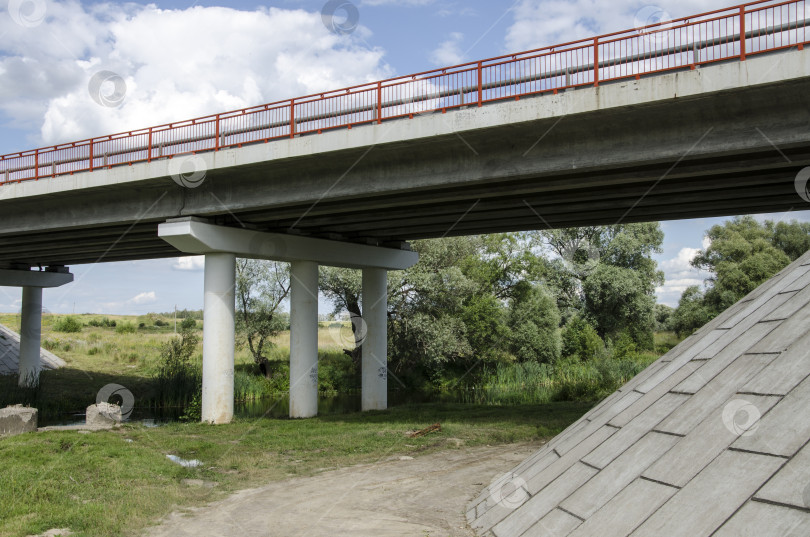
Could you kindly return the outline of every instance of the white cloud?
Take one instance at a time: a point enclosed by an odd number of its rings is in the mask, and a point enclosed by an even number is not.
[[[142,306],[156,303],[158,301],[157,294],[153,291],[143,292],[125,301],[115,301],[98,303],[96,306],[96,313],[120,313],[123,311],[133,311],[133,306]]]
[[[660,263],[659,268],[665,273],[665,282],[663,286],[656,288],[656,292],[659,302],[673,307],[677,306],[680,296],[687,287],[696,285],[701,286],[710,275],[709,273],[695,268],[690,264],[700,249],[683,247],[675,257]],[[707,241],[704,237],[704,248]]]
[[[156,293],[152,291],[148,292],[144,292],[139,294],[128,301],[130,303],[138,305],[150,304],[157,301]]]
[[[522,0],[513,8],[514,24],[507,30],[506,47],[508,53],[554,45],[566,42],[590,37],[609,32],[620,31],[656,22],[658,20],[647,20],[651,11],[665,20],[673,18],[683,17],[729,6],[728,0],[659,0],[654,7],[649,5],[649,0],[616,0],[609,2],[602,0]]]
[[[676,257],[662,262],[659,267],[667,273],[675,273],[680,274],[693,271],[695,269],[691,266],[691,262],[700,250],[686,247],[681,249]]]
[[[48,18],[35,28],[22,28],[6,16],[0,17],[0,35],[5,34],[0,45],[0,108],[19,127],[39,130],[41,139],[32,142],[56,143],[127,130],[251,106],[383,78],[392,74],[382,60],[383,50],[363,46],[360,39],[369,32],[360,26],[354,36],[338,36],[325,29],[319,13],[271,8],[243,11],[222,7],[195,7],[183,10],[162,10],[153,5],[101,3],[88,6],[72,0],[48,3]],[[116,108],[101,107],[89,95],[88,82],[101,69],[117,73],[127,85],[123,104]]]
[[[204,270],[204,256],[189,256],[187,257],[181,257],[174,260],[172,265],[172,269],[182,271],[200,271]]]
[[[710,237],[706,235],[706,236],[703,237],[702,244],[702,248],[705,252],[711,245],[711,241]]]
[[[454,32],[450,34],[448,39],[444,41],[431,53],[430,58],[431,62],[438,66],[448,66],[460,64],[464,62],[464,53],[461,49],[461,44],[465,35],[458,32]]]
[[[431,4],[435,2],[435,0],[363,0],[360,6],[382,6],[386,5],[407,6],[422,6]]]

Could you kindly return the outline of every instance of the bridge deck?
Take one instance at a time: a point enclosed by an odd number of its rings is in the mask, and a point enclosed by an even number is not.
[[[406,240],[454,235],[795,210],[807,207],[796,189],[796,176],[810,161],[810,55],[802,46],[777,48],[741,59],[737,40],[737,55],[693,70],[691,65],[638,78],[621,79],[497,101],[480,107],[477,102],[414,114],[412,119],[367,122],[362,125],[201,152],[194,155],[156,156],[134,163],[0,185],[0,265],[59,265],[176,256],[179,252],[157,237],[157,224],[174,217],[199,216],[220,224],[371,244],[393,245]],[[762,28],[774,28],[804,20],[803,12],[792,21],[769,20]],[[177,180],[186,165],[196,170],[193,183]]]

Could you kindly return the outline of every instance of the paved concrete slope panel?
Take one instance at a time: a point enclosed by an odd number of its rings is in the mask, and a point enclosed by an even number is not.
[[[18,373],[19,357],[20,335],[4,326],[0,324],[0,375],[9,375]],[[41,365],[43,369],[56,369],[67,365],[62,359],[45,349],[41,349]]]
[[[490,537],[597,537],[810,536],[810,369],[810,251],[661,358],[528,459],[485,489],[468,507],[467,518],[479,535]]]
[[[220,225],[395,247],[402,241],[454,235],[783,211],[807,205],[796,191],[795,179],[810,159],[810,49],[783,51],[657,75],[453,110],[417,114],[409,118],[200,153],[182,162],[182,156],[2,186],[0,190],[0,265],[48,266],[174,256],[180,252],[157,236],[157,225],[170,219],[195,215]],[[201,173],[192,186],[172,179],[185,164]]]

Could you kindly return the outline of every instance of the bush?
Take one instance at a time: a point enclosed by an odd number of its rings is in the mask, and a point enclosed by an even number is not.
[[[157,374],[157,401],[159,406],[166,407],[179,406],[186,409],[186,415],[196,416],[194,406],[196,399],[201,393],[201,371],[199,367],[191,362],[191,358],[199,342],[198,337],[189,330],[181,332],[180,337],[173,338],[161,346],[160,357],[161,362]]]
[[[123,322],[119,324],[115,328],[116,333],[121,334],[136,333],[136,326],[132,323],[127,322]]]
[[[190,317],[188,317],[183,319],[180,326],[181,330],[191,330],[196,329],[196,320]]]
[[[190,402],[185,405],[183,413],[179,418],[181,421],[192,422],[201,420],[201,391],[194,394]]]
[[[351,356],[339,351],[327,352],[329,351],[319,351],[319,364],[318,368],[319,386],[319,392],[342,393],[348,393],[358,389],[360,386],[360,378],[358,369],[355,365]]]
[[[605,349],[604,343],[597,333],[593,326],[586,321],[578,317],[574,317],[566,325],[562,332],[562,355],[565,357],[577,357],[583,360],[591,360],[603,354]]]
[[[672,328],[679,337],[685,337],[690,335],[711,320],[713,314],[706,305],[704,295],[698,286],[690,286],[683,293],[679,301],[679,305],[672,315],[670,322]]]
[[[55,323],[54,327],[54,331],[58,332],[67,333],[76,333],[81,332],[83,326],[81,322],[75,317],[71,316],[67,316],[60,319]]]
[[[156,319],[154,323],[155,326],[160,327],[164,327],[169,325],[170,324],[160,319]]]
[[[289,393],[290,381],[289,354],[287,354],[286,359],[270,359],[263,362],[259,367],[263,368],[264,376],[268,383],[268,388],[271,393]]]
[[[613,357],[617,359],[632,359],[638,357],[639,353],[638,346],[628,331],[623,331],[612,345]]]
[[[94,327],[115,328],[117,324],[115,320],[111,320],[105,317],[101,319],[93,319],[88,322],[88,326]]]

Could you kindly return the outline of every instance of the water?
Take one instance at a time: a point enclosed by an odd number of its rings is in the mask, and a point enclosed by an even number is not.
[[[235,404],[234,412],[236,417],[245,418],[256,418],[285,419],[289,417],[289,396],[262,399]],[[464,402],[463,391],[419,392],[391,391],[388,396],[388,406],[393,407],[411,404],[435,402],[457,403]],[[352,394],[319,395],[318,415],[336,415],[353,413],[361,411],[361,397],[359,393]],[[183,413],[183,408],[164,408],[160,409],[135,406],[127,422],[141,422],[146,426],[156,426],[178,420]],[[43,411],[39,417],[39,426],[66,425],[83,424],[85,417],[84,410],[50,415]]]

